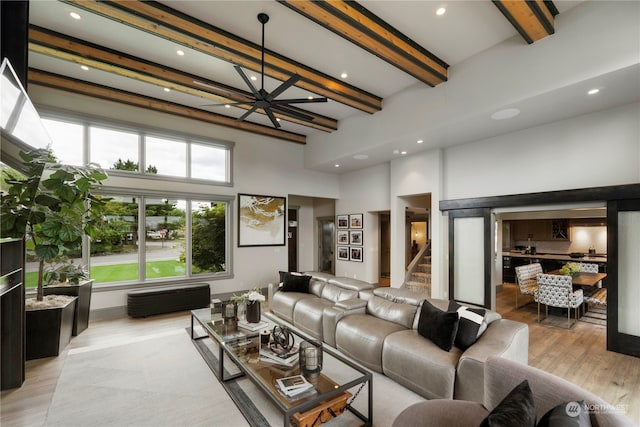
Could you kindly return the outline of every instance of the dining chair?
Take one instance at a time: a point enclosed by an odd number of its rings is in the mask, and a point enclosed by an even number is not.
[[[599,265],[594,263],[586,263],[580,262],[578,264],[581,272],[594,273],[598,273],[599,271]],[[599,281],[597,285],[595,286],[598,288],[602,288],[602,281]]]
[[[518,294],[529,295],[533,296],[538,287],[536,278],[538,274],[542,274],[543,270],[540,263],[533,263],[515,267],[517,283],[519,288],[516,292],[516,311],[518,308]]]
[[[603,307],[607,306],[607,288],[596,288],[588,291],[584,291],[584,302],[588,304],[592,304],[597,305]]]
[[[548,317],[548,306],[563,308],[567,308],[567,328],[571,328],[571,309],[575,309],[575,317],[577,322],[578,316],[578,308],[584,303],[583,289],[573,290],[572,279],[571,275],[562,275],[540,274],[537,277],[538,288],[533,297],[538,304],[538,322],[540,322],[540,304],[544,304],[546,308],[546,313],[545,318]]]

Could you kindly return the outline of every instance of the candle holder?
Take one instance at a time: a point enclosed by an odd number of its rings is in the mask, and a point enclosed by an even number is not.
[[[301,372],[305,377],[314,378],[318,376],[322,369],[322,343],[318,341],[304,341],[300,344],[299,353],[299,364]]]
[[[232,301],[226,301],[222,303],[222,314],[223,320],[225,325],[231,329],[237,326],[237,304]]]

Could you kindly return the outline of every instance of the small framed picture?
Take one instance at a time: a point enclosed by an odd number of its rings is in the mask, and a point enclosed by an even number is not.
[[[338,215],[338,228],[349,228],[349,215]]]
[[[337,233],[337,244],[342,245],[348,245],[349,243],[349,231],[345,230],[338,230]]]
[[[363,234],[362,230],[350,230],[349,233],[349,244],[352,245],[363,245]]]
[[[349,261],[350,257],[349,256],[349,247],[347,246],[338,246],[337,249],[337,258],[338,260],[342,260]]]
[[[349,228],[356,229],[362,229],[363,227],[363,214],[352,214],[350,215],[349,216]]]
[[[363,262],[363,252],[362,254],[363,248],[361,247],[350,247],[349,249],[350,257],[350,261],[361,262]]]

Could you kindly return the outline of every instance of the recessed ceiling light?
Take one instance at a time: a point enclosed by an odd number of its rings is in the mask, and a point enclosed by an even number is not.
[[[70,12],[69,14],[72,18],[77,20],[81,19],[81,17],[78,13],[74,12]]]
[[[253,75],[249,78],[253,81],[256,81],[257,79],[257,77]]]
[[[587,92],[589,96],[590,95],[593,95],[598,93],[599,91],[599,89],[595,88],[593,89],[592,89]]]
[[[338,168],[341,166],[339,164],[335,164],[334,167]]]
[[[346,79],[348,76],[349,75],[345,72],[344,72],[341,74],[341,78]]]
[[[314,97],[312,96],[308,96],[307,99],[310,100],[314,99]]]
[[[89,70],[89,67],[85,65],[81,65],[81,69],[87,71]]]
[[[282,120],[280,118],[276,118],[276,121],[280,122]]]
[[[402,155],[406,155],[407,153],[407,151],[401,151],[400,154]]]
[[[171,91],[170,88],[166,88],[165,86],[164,91],[166,92],[170,92]]]
[[[231,108],[231,107],[228,103],[227,105],[226,103],[225,108]]]
[[[436,14],[439,16],[444,15],[446,12],[446,8],[442,7],[441,7],[436,10]]]
[[[520,110],[516,108],[508,108],[506,109],[501,110],[494,112],[491,116],[491,118],[495,120],[502,120],[512,118],[520,114]]]
[[[365,160],[369,158],[369,156],[365,154],[357,154],[353,156],[354,159],[359,160]]]
[[[176,51],[176,54],[180,56],[184,56],[185,54],[185,52],[184,51],[179,49],[179,50]]]
[[[417,140],[417,144],[422,144],[424,142],[421,138],[420,140]]]

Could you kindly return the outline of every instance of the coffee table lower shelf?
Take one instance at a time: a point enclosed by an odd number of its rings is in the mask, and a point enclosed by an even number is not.
[[[302,413],[297,411],[291,418],[291,423],[293,427],[313,427],[327,422],[341,414],[346,410],[348,401],[352,394],[348,392],[343,392],[343,393],[331,399],[322,402],[314,408]]]

